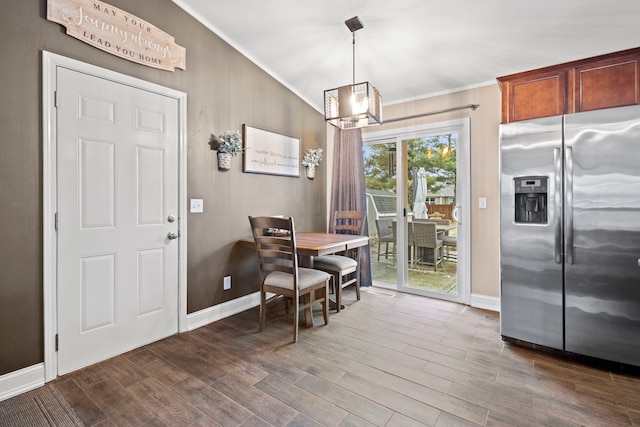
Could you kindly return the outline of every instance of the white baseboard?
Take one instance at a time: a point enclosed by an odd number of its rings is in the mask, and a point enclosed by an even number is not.
[[[28,367],[0,376],[0,401],[2,401],[37,388],[42,386],[45,384],[44,377],[44,363],[39,364]]]
[[[471,293],[471,306],[476,308],[488,310],[498,312],[500,312],[500,298],[496,297],[479,294],[475,294]]]
[[[201,310],[187,315],[187,329],[192,330],[233,315],[251,308],[258,306],[260,303],[260,292],[256,292],[251,294]]]

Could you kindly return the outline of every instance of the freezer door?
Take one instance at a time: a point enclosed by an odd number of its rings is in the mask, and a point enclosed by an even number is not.
[[[574,114],[565,117],[566,166],[574,172],[567,176],[567,202],[565,215],[568,228],[566,232],[565,301],[565,333],[567,351],[640,366],[640,108],[636,106]]]
[[[554,117],[543,119],[519,122],[501,126],[501,239],[501,332],[503,336],[558,349],[563,349],[563,308],[561,210],[558,205],[561,201],[561,168],[562,117]],[[523,176],[547,177],[547,197],[548,209],[546,223],[516,223],[515,218],[514,178]]]

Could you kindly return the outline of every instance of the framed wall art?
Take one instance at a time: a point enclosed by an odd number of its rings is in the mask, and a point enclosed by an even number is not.
[[[298,177],[300,176],[300,139],[272,132],[249,126],[245,124],[243,126],[243,172]]]

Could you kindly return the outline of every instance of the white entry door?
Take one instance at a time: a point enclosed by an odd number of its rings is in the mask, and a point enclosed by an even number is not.
[[[178,101],[172,98],[60,67],[57,74],[57,230],[57,273],[58,374],[64,374],[168,336],[178,332]]]

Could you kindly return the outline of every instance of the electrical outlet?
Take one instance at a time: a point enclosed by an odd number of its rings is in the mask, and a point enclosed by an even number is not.
[[[231,289],[231,276],[225,276],[224,279],[223,286],[223,290],[227,290]]]

